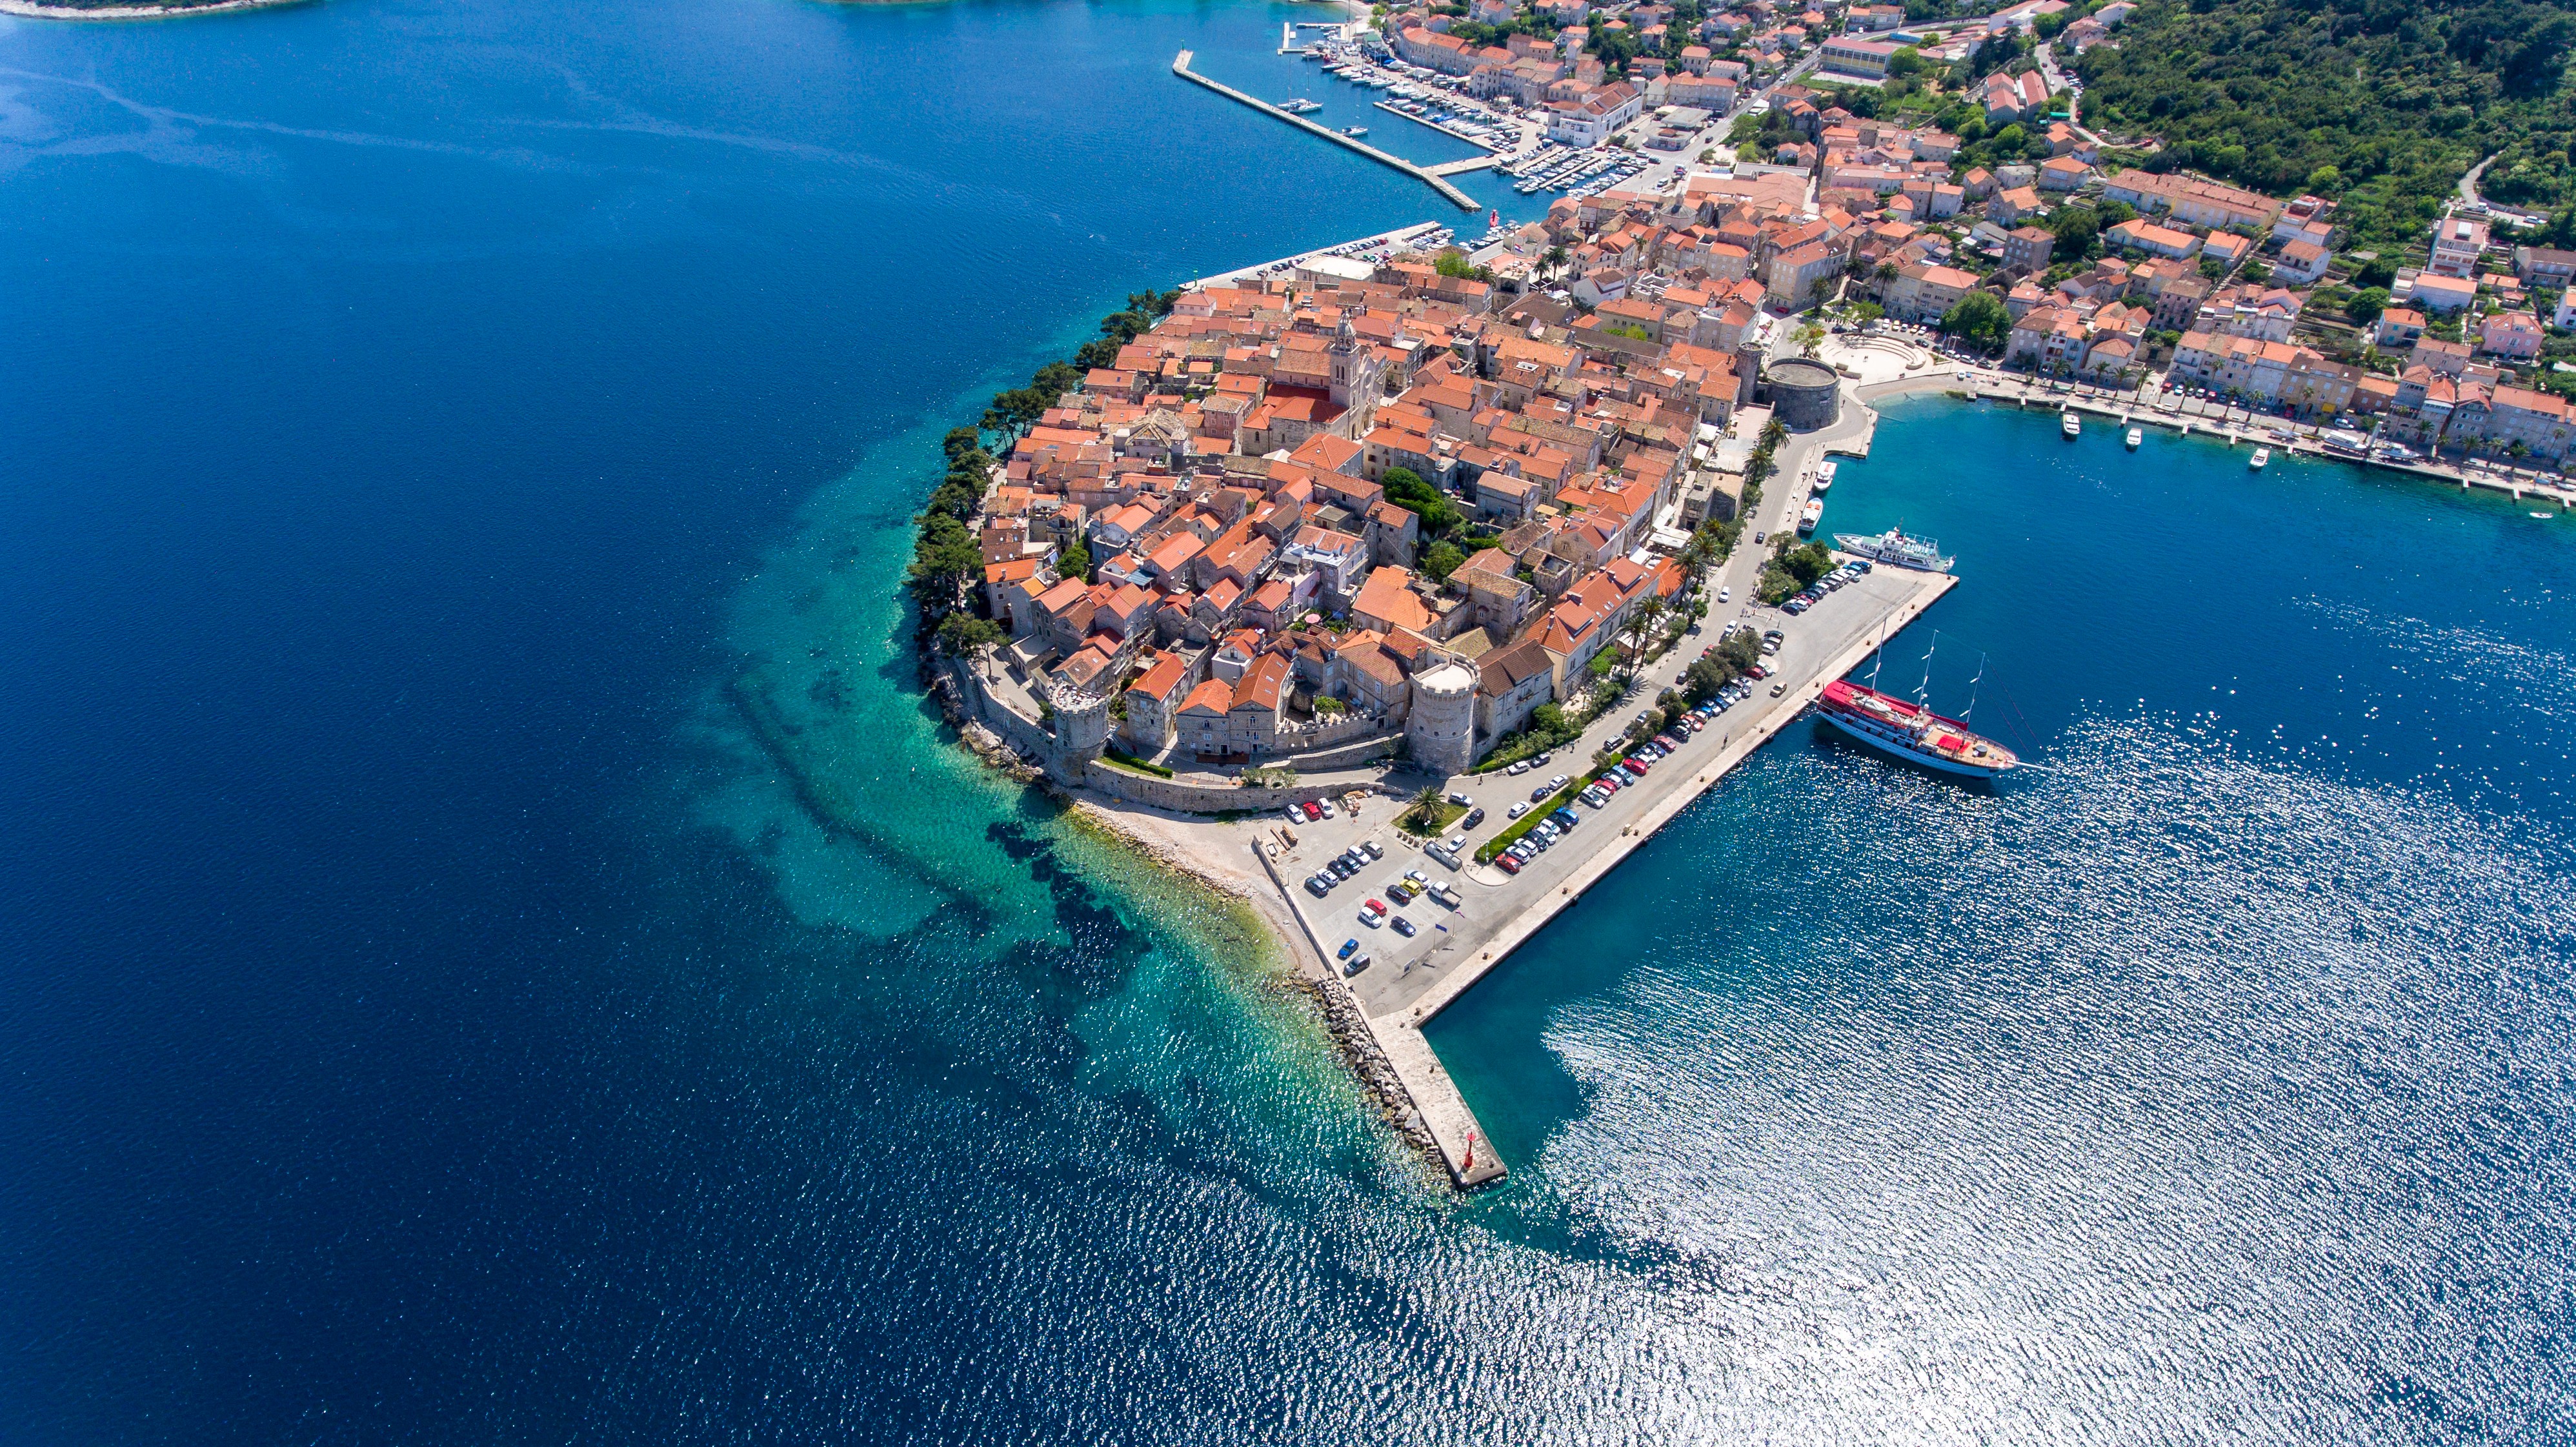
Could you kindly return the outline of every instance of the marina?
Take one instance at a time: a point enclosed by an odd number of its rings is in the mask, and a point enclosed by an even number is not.
[[[1177,54],[1171,67],[1174,74],[1246,106],[1279,119],[1334,144],[1345,147],[1389,167],[1420,179],[1462,210],[1480,210],[1478,203],[1459,188],[1421,165],[1368,145],[1357,138],[1334,130],[1192,70],[1193,51],[1184,49]]]

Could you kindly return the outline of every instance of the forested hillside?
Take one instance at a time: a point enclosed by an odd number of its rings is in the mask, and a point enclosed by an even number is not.
[[[2086,124],[2107,134],[2162,137],[2169,149],[2149,162],[2153,170],[2184,166],[2275,194],[2311,187],[2344,197],[2342,216],[2360,244],[2415,241],[2465,171],[2483,156],[2501,152],[2482,188],[2492,201],[2554,211],[2576,200],[2568,148],[2576,136],[2576,116],[2563,81],[2576,28],[2576,0],[2151,0],[2122,27],[2117,48],[2095,47],[2081,58]]]

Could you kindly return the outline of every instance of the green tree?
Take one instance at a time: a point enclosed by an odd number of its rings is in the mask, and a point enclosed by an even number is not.
[[[1078,538],[1067,542],[1060,550],[1056,565],[1057,572],[1064,577],[1088,581],[1092,563],[1086,547]]]
[[[1467,555],[1453,543],[1445,540],[1436,541],[1423,551],[1419,560],[1422,571],[1436,581],[1445,582],[1456,568],[1463,564]]]
[[[2000,348],[2010,332],[2012,318],[2002,302],[1989,292],[1978,290],[1967,293],[1944,314],[1939,324],[1942,331],[1990,351]]]
[[[2346,302],[2343,309],[2347,317],[2356,324],[2366,326],[2377,320],[2389,304],[2390,294],[2385,288],[2371,287],[2355,291]]]
[[[996,622],[978,617],[961,610],[948,614],[940,623],[935,633],[936,642],[943,651],[956,656],[966,656],[981,648],[999,644],[1007,638],[1005,630]]]

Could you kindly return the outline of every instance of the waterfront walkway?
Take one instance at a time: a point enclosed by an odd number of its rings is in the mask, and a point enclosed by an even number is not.
[[[1194,52],[1185,49],[1177,55],[1172,68],[1176,75],[1378,162],[1422,180],[1460,208],[1471,211],[1480,209],[1479,202],[1432,170],[1379,149],[1200,74],[1189,68]]]
[[[1793,437],[1780,451],[1778,472],[1736,553],[1706,580],[1708,597],[1727,587],[1734,597],[1639,675],[1633,692],[1543,766],[1517,777],[1498,771],[1445,781],[1488,813],[1469,841],[1489,839],[1505,826],[1508,810],[1554,776],[1586,773],[1595,750],[1621,736],[1635,713],[1679,677],[1728,620],[1743,615],[1784,632],[1784,647],[1771,662],[1785,688],[1776,698],[1763,686],[1598,810],[1578,805],[1579,827],[1515,875],[1471,862],[1452,872],[1392,825],[1401,804],[1372,805],[1364,817],[1298,827],[1292,849],[1269,827],[1254,849],[1326,974],[1345,939],[1357,939],[1376,961],[1356,979],[1326,985],[1351,993],[1376,1044],[1407,1090],[1454,1182],[1469,1187],[1501,1177],[1506,1169],[1420,1031],[1427,1022],[1491,971],[1754,751],[1801,718],[1824,684],[1849,672],[1957,584],[1956,578],[1883,567],[1796,619],[1748,604],[1768,548],[1751,543],[1751,533],[1787,527],[1806,498],[1803,482],[1824,455],[1865,449],[1877,416],[1865,406],[1849,405],[1834,427]],[[1359,906],[1413,868],[1459,889],[1463,903],[1452,911],[1424,898],[1403,909],[1419,929],[1411,938],[1357,921]],[[1363,838],[1386,847],[1386,858],[1327,896],[1316,898],[1300,882]]]

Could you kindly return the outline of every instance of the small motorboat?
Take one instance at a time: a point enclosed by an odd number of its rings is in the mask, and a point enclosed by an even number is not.
[[[2271,450],[2267,447],[2257,447],[2249,458],[2249,470],[2260,471],[2267,467],[2271,457]]]
[[[2143,433],[2141,428],[2133,425],[2126,430],[2124,441],[2126,449],[2134,452],[2141,446],[2143,439]]]
[[[2070,410],[2061,412],[2061,432],[2063,437],[2070,440],[2077,439],[2081,432],[2081,424],[2077,414]]]

